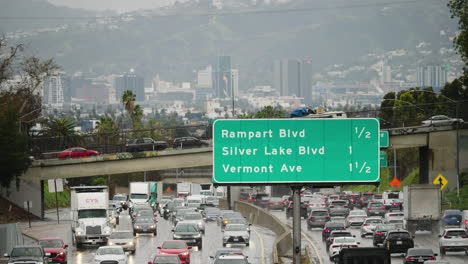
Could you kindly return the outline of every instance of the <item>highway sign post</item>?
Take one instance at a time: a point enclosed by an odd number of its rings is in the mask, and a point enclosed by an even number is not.
[[[388,166],[388,164],[387,155],[385,151],[380,151],[380,167],[383,167],[384,168]]]
[[[448,181],[442,174],[438,174],[438,176],[434,179],[433,184],[438,185],[440,186],[440,190],[442,190],[447,186],[448,182]]]
[[[258,184],[287,184],[310,183],[315,185],[376,183],[380,181],[379,154],[379,124],[377,120],[372,118],[364,119],[253,119],[231,120],[216,120],[213,126],[213,183],[221,185]]]
[[[379,135],[380,137],[380,146],[381,148],[385,148],[389,147],[389,132],[387,131],[380,131]]]

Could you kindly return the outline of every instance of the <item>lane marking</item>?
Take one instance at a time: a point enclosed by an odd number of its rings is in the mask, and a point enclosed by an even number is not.
[[[261,263],[264,264],[265,264],[265,259],[264,248],[264,244],[263,240],[259,234],[255,229],[255,228],[250,229],[254,232],[258,238],[260,242],[261,252]]]
[[[302,231],[301,232],[302,234],[305,238],[312,246],[315,252],[320,264],[323,264],[321,256],[320,256],[318,248],[316,246],[308,236],[307,234]]]

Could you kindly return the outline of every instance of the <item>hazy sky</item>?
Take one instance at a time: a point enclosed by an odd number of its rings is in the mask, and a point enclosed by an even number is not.
[[[139,9],[143,9],[154,8],[166,5],[172,3],[177,0],[47,0],[52,4],[70,7],[75,8],[82,8],[96,11],[111,10],[118,12],[126,12],[135,10]]]

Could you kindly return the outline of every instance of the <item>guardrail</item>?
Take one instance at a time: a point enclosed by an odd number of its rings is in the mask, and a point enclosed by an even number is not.
[[[234,209],[242,214],[250,223],[264,227],[272,231],[276,234],[276,238],[273,245],[271,263],[276,264],[280,263],[280,257],[287,256],[292,256],[292,234],[291,229],[276,217],[271,214],[267,211],[259,207],[246,202],[240,201],[234,201]],[[226,199],[219,199],[219,207],[223,209],[228,209],[228,204]]]

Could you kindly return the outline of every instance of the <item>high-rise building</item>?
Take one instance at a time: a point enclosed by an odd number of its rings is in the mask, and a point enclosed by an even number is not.
[[[214,96],[218,98],[228,98],[232,96],[232,90],[231,92],[232,84],[231,61],[231,56],[218,56],[213,66],[213,84],[212,86],[214,90]]]
[[[428,87],[439,88],[444,87],[447,81],[447,70],[441,66],[439,65],[431,65],[429,66],[424,66],[418,67],[417,72],[417,83],[418,87]]]
[[[42,92],[42,103],[46,105],[50,105],[54,107],[62,107],[64,102],[64,94],[61,77],[60,74],[56,74],[58,75],[48,77],[44,80]]]
[[[116,98],[118,102],[126,90],[131,90],[136,96],[136,101],[140,101],[140,102],[145,100],[144,79],[144,78],[136,75],[132,69],[129,73],[125,73],[123,76],[115,78]]]
[[[212,80],[213,72],[212,66],[210,64],[205,70],[201,70],[197,72],[197,87],[208,88],[212,88],[213,82]]]
[[[303,60],[305,61],[287,59],[285,60],[281,60],[275,61],[274,66],[274,79],[275,87],[281,96],[294,96],[304,98],[304,102],[307,104],[311,102],[312,96],[312,64],[310,60]]]

